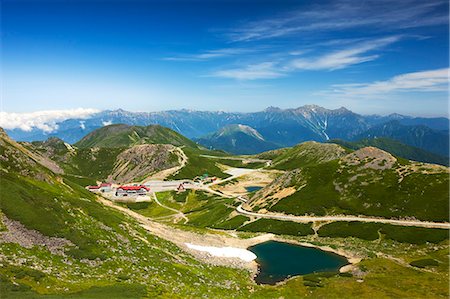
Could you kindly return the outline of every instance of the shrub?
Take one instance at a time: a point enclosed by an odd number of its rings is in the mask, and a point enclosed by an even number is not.
[[[416,260],[411,262],[410,265],[414,267],[420,268],[424,268],[428,266],[438,266],[438,262],[436,260],[432,259],[419,259],[421,260]]]
[[[309,235],[315,233],[312,229],[310,224],[306,224],[287,221],[276,220],[270,219],[260,219],[250,223],[238,229],[238,230],[242,231],[261,232],[268,232],[276,234],[281,234],[299,236]]]

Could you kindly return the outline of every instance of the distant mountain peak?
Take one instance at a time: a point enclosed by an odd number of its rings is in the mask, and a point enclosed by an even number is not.
[[[388,115],[389,118],[394,120],[395,119],[397,120],[407,118],[406,116],[396,113],[393,113]]]
[[[218,137],[223,136],[232,135],[238,132],[241,132],[257,139],[264,141],[264,139],[262,135],[255,129],[247,125],[239,124],[232,124],[224,127],[219,130],[216,134],[218,134]]]
[[[342,112],[353,112],[351,111],[346,108],[342,106],[340,108],[336,109],[335,110],[335,111]]]
[[[312,110],[315,109],[326,109],[318,105],[314,104],[306,104],[308,105],[304,105],[298,108],[310,109]]]
[[[267,107],[267,108],[262,111],[264,112],[277,112],[282,110],[281,108],[273,106],[271,106]]]

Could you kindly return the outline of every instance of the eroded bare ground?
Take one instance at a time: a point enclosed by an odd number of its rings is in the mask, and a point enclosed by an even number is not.
[[[136,178],[141,178],[150,173],[154,173],[161,170],[173,168],[180,165],[177,160],[171,159],[175,154],[178,158],[178,151],[175,146],[166,144],[139,144],[141,145],[136,145],[120,153],[117,157],[113,170],[106,180],[109,182],[128,182],[133,180]]]
[[[7,231],[0,232],[0,243],[14,243],[18,244],[23,247],[27,248],[31,248],[34,246],[41,246],[45,247],[53,254],[60,255],[64,255],[64,248],[68,246],[75,246],[72,242],[68,240],[63,238],[51,237],[46,236],[37,231],[28,229],[18,221],[12,220],[3,215],[1,220]]]
[[[248,193],[246,187],[251,187],[255,186],[260,187],[265,187],[275,179],[282,172],[275,170],[257,170],[230,181],[224,185],[222,184],[216,184],[214,187],[215,190],[219,190],[225,194],[236,196],[240,196],[244,195]]]
[[[369,168],[381,170],[387,169],[391,169],[394,165],[397,159],[389,153],[374,147],[364,147],[349,154],[342,159],[342,163],[353,166],[357,166],[361,165],[362,168]]]
[[[172,151],[172,152],[178,156],[178,165],[171,168],[160,171],[153,174],[143,180],[142,179],[142,183],[152,180],[163,180],[172,175],[175,174],[184,167],[187,163],[188,159],[186,155],[183,150],[179,147],[174,147]]]

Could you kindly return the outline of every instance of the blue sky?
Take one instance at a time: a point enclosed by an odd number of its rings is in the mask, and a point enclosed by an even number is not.
[[[329,108],[344,106],[356,112],[366,114],[385,114],[395,112],[412,115],[439,116],[448,114],[448,1],[435,0],[425,1],[408,0],[396,1],[375,0],[361,1],[336,0],[332,1],[73,1],[1,0],[2,110],[6,112],[28,112],[40,110],[62,110],[78,108],[111,109],[121,108],[133,111],[153,111],[184,108],[201,110],[258,111],[270,106],[292,108],[307,104],[316,104]]]

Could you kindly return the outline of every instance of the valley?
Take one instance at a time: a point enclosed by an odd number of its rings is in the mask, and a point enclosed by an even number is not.
[[[448,203],[442,199],[449,196],[442,186],[448,185],[448,167],[403,160],[381,150],[369,147],[353,151],[336,144],[309,142],[252,156],[233,156],[223,152],[207,150],[172,133],[176,141],[159,137],[158,128],[146,129],[123,127],[106,128],[107,133],[95,132],[74,146],[55,139],[44,142],[16,143],[3,132],[1,138],[2,187],[15,191],[1,194],[1,218],[3,223],[0,238],[2,293],[11,298],[30,296],[37,298],[107,296],[112,293],[119,298],[166,297],[196,297],[206,293],[208,297],[220,298],[231,295],[238,298],[317,297],[332,293],[339,297],[369,297],[375,293],[380,296],[391,294],[402,297],[448,297],[448,222],[442,212]],[[350,263],[339,271],[313,273],[292,277],[273,286],[255,283],[252,279],[258,272],[258,263],[242,259],[242,254],[250,247],[270,240],[298,244],[332,252],[347,258]],[[104,181],[111,182],[113,186],[142,184],[150,187],[149,195],[143,200],[131,197],[121,200],[84,190],[84,186]],[[380,189],[388,183],[392,202],[400,201],[407,205],[405,209],[392,209],[381,215],[376,205],[383,204],[383,198],[359,189],[373,187]],[[22,242],[10,221],[16,221],[25,227],[19,229],[22,235],[40,234],[43,241]],[[209,247],[231,251],[242,250],[233,257],[221,257],[197,249]],[[430,197],[425,192],[432,192],[434,200],[421,205],[425,208],[420,214],[414,205],[416,196],[421,199]],[[421,184],[422,195],[409,185],[402,186],[402,182],[414,176],[420,177],[413,184]],[[365,210],[357,204],[340,204],[359,200],[358,192],[365,192]],[[403,285],[400,289],[384,279],[393,275],[397,277],[395,285]],[[321,187],[316,190],[315,181],[319,181]],[[320,201],[321,209],[313,205]],[[74,223],[70,228],[63,223]],[[399,185],[390,184],[394,179]],[[375,174],[381,181],[372,178]],[[397,185],[398,195],[393,189]]]

